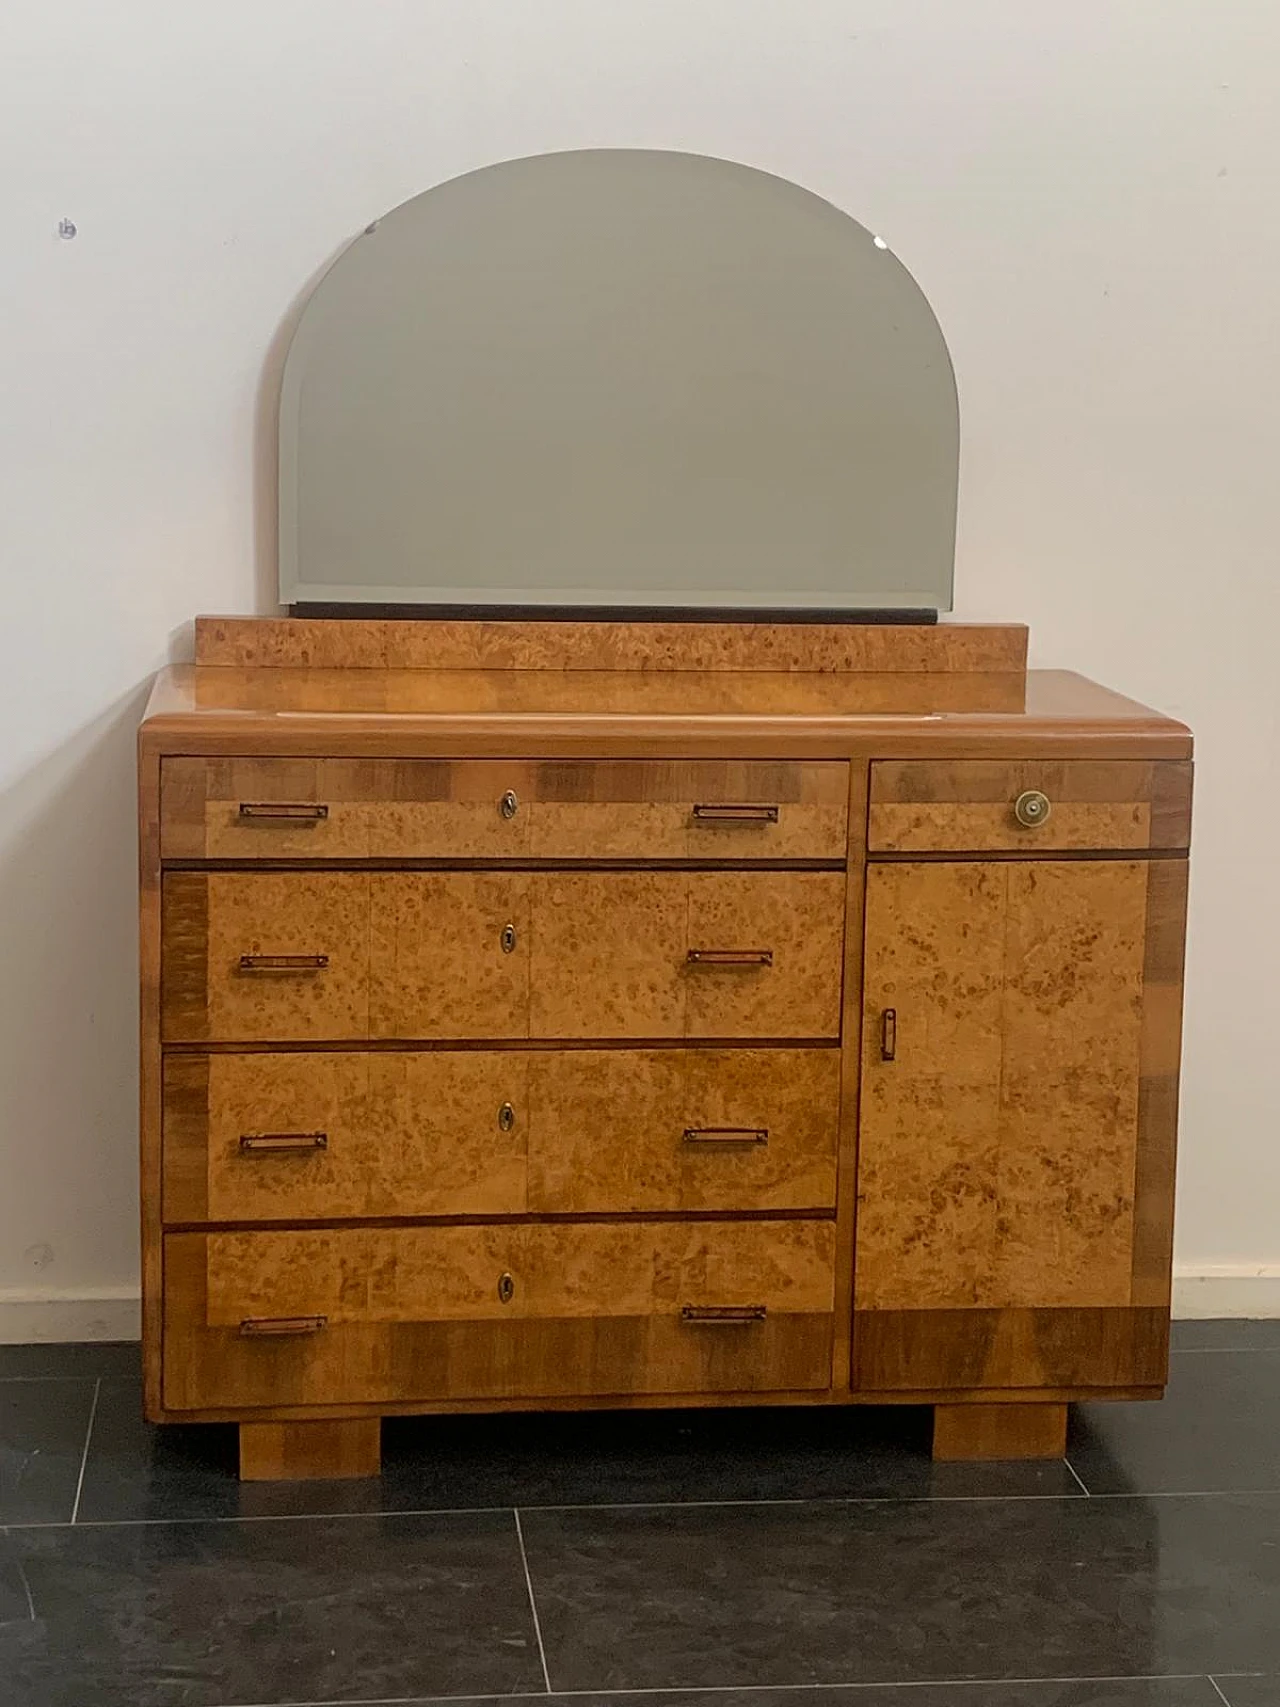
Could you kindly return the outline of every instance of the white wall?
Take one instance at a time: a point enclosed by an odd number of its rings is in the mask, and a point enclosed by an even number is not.
[[[136,1285],[132,734],[151,671],[184,650],[193,613],[268,609],[272,584],[272,405],[289,319],[310,278],[367,220],[435,182],[504,156],[603,144],[685,148],[743,160],[807,184],[885,235],[932,298],[956,358],[964,426],[957,614],[1030,621],[1035,661],[1079,667],[1194,723],[1200,743],[1178,1258],[1183,1269],[1280,1272],[1280,1160],[1274,1091],[1280,1034],[1280,917],[1268,870],[1279,835],[1275,645],[1280,427],[1278,10],[1259,0],[719,0],[10,0],[0,10],[0,625],[0,1297],[79,1300],[61,1310],[0,1311],[10,1334],[120,1330]]]

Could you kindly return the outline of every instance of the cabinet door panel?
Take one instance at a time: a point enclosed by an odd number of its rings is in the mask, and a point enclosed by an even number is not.
[[[1145,1142],[1141,1106],[1148,1075],[1144,991],[1160,1005],[1177,986],[1155,985],[1150,971],[1148,890],[1164,883],[1162,861],[1063,862],[873,866],[868,881],[856,1309],[893,1311],[1037,1307],[1126,1307],[1135,1302],[1135,1187]],[[1168,1245],[1169,1191],[1149,1165],[1144,1172],[1161,1202],[1141,1205],[1151,1247],[1161,1217]],[[881,1018],[886,1008],[896,1009],[895,1058],[884,1060]],[[1172,1145],[1167,1121],[1153,1142]]]

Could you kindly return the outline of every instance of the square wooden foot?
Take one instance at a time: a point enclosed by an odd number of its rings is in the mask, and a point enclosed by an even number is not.
[[[355,1419],[243,1424],[239,1425],[239,1452],[240,1480],[248,1481],[364,1478],[380,1474],[380,1417]]]
[[[1065,1454],[1068,1410],[1066,1403],[994,1403],[990,1404],[940,1404],[934,1406],[933,1459],[937,1461],[1062,1458]]]

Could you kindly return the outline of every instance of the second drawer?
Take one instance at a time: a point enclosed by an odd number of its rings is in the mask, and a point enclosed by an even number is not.
[[[752,871],[287,873],[169,872],[163,882],[162,1023],[165,1042],[429,1041],[540,1038],[690,1038],[794,1040],[837,1037],[840,1027],[845,881],[843,872]]]
[[[832,1049],[726,1050],[632,1050],[271,1053],[169,1056],[164,1071],[164,1204],[168,1223],[289,1221],[398,1216],[834,1208],[840,1085],[840,1054]]]

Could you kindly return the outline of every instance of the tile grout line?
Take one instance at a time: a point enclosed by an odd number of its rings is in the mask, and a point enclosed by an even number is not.
[[[863,1692],[930,1690],[960,1686],[1014,1688],[1019,1686],[1088,1683],[1119,1683],[1215,1681],[1206,1674],[1177,1673],[1173,1674],[1118,1674],[1106,1676],[979,1679],[973,1677],[887,1681],[756,1684],[642,1686],[627,1688],[571,1689],[554,1692],[558,1700],[645,1696],[687,1696],[691,1694],[729,1694],[766,1695],[774,1693],[801,1694],[835,1690],[855,1695]],[[468,1703],[540,1701],[539,1694],[527,1690],[468,1695],[359,1698],[344,1698],[322,1702],[300,1700],[272,1703],[239,1703],[236,1707],[462,1707]]]
[[[540,1622],[523,1535],[519,1509],[512,1507],[515,1526],[527,1588],[531,1613],[537,1641],[540,1660],[547,1694],[553,1693],[552,1689]]]
[[[1223,1693],[1214,1676],[1209,1675],[1207,1680],[1213,1688],[1221,1701],[1224,1703],[1224,1707],[1231,1707],[1227,1698]]]
[[[1071,1463],[1069,1458],[1064,1456],[1063,1462],[1087,1499],[1093,1497],[1080,1476]]]
[[[1079,1492],[1057,1494],[889,1495],[824,1495],[778,1499],[727,1499],[582,1502],[532,1505],[523,1508],[537,1513],[672,1510],[676,1511],[752,1507],[884,1507],[1019,1504],[1079,1503]],[[210,1516],[191,1514],[159,1518],[75,1519],[75,1527],[103,1528],[296,1522],[334,1522],[493,1515],[515,1509],[503,1506],[427,1507],[385,1509],[281,1512]],[[1230,1498],[1236,1495],[1280,1496],[1280,1484],[1261,1488],[1164,1489],[1085,1492],[1092,1502]],[[3,1527],[12,1530],[54,1530],[73,1526],[66,1520],[11,1522]]]
[[[95,1382],[94,1390],[86,1432],[85,1441],[76,1489],[71,1520],[71,1527],[77,1523],[93,1429],[97,1411],[101,1385],[101,1376]]]

